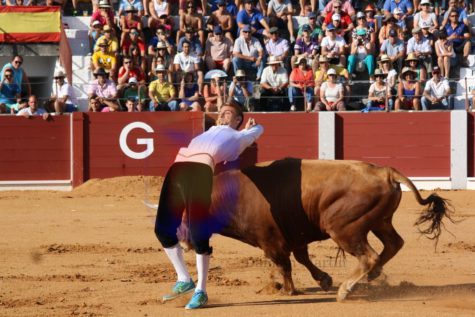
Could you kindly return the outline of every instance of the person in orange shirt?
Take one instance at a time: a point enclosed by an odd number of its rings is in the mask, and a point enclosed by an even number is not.
[[[305,57],[300,57],[296,63],[297,67],[293,69],[290,75],[289,94],[289,100],[291,104],[290,111],[296,111],[297,109],[295,97],[300,96],[304,96],[304,106],[306,111],[311,111],[314,92],[315,81],[314,80],[314,74],[312,70],[308,65]]]

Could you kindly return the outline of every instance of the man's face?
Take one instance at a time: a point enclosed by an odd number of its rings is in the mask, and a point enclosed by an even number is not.
[[[246,11],[252,11],[253,7],[253,3],[251,2],[246,2],[244,6]]]
[[[242,30],[241,32],[246,40],[250,39],[251,37],[251,35],[249,31],[246,31]]]
[[[5,79],[9,82],[11,83],[13,80],[13,73],[10,71],[5,71],[4,74]]]
[[[188,43],[184,43],[182,49],[183,47],[183,51],[185,54],[189,54],[190,50],[190,45]]]
[[[339,3],[335,3],[333,6],[333,8],[334,12],[339,13],[341,10],[341,4]]]
[[[162,81],[163,81],[165,77],[164,74],[165,76],[164,72],[160,71],[157,72],[157,78]]]
[[[242,119],[241,117],[237,115],[236,111],[233,107],[227,106],[222,106],[218,114],[218,125],[226,125],[234,129],[238,129],[237,128],[240,123]]]
[[[35,96],[30,96],[28,100],[28,104],[30,108],[34,111],[37,109],[37,100]]]
[[[414,38],[418,41],[421,40],[422,36],[422,32],[418,32],[414,34]]]
[[[101,84],[104,84],[106,81],[106,77],[102,75],[98,75],[97,78],[98,78],[98,82]]]
[[[437,80],[441,79],[440,78],[440,71],[435,71],[431,74],[433,74],[433,78]]]
[[[17,69],[20,68],[23,62],[23,61],[20,57],[16,57],[13,61],[12,63],[13,67]]]

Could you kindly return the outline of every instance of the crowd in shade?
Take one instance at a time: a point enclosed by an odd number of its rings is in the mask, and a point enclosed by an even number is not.
[[[453,109],[453,100],[449,80],[458,76],[460,67],[468,67],[468,57],[471,52],[472,25],[467,17],[474,7],[472,2],[461,0],[369,0],[194,0],[120,0],[117,4],[105,0],[92,0],[91,10],[81,0],[73,0],[72,14],[91,14],[89,30],[92,80],[88,85],[89,111],[96,112],[131,111],[218,111],[223,103],[233,101],[247,111],[348,111],[355,83],[366,83],[365,96],[361,96],[363,111],[382,111]],[[0,94],[0,112],[15,113],[28,106],[29,92],[25,90],[26,72],[15,62],[22,56],[16,56],[3,67]],[[73,112],[75,103],[72,89],[65,79],[66,74],[62,71],[55,74],[56,90],[46,106],[48,112]],[[67,8],[66,0],[50,0],[42,5],[58,5]],[[22,0],[6,0],[6,5],[25,5]]]

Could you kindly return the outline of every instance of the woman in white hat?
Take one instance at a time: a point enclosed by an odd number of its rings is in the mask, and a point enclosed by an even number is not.
[[[401,73],[401,79],[398,85],[398,95],[395,104],[395,111],[406,110],[420,110],[420,106],[421,88],[420,82],[416,78],[416,73],[412,69],[408,67],[404,67]]]
[[[345,109],[344,100],[345,96],[344,92],[344,88],[342,84],[337,82],[337,76],[336,71],[331,67],[327,72],[328,80],[323,83],[320,89],[320,102],[316,105],[315,110],[338,111],[343,111],[347,109]]]
[[[388,111],[393,109],[393,101],[391,97],[391,93],[388,84],[384,82],[386,76],[381,69],[376,69],[374,74],[375,78],[375,82],[370,86],[368,96],[368,102],[367,106],[366,111]]]
[[[432,11],[431,4],[430,0],[422,0],[419,6],[423,9],[414,15],[414,26],[417,26],[422,29],[428,27],[431,34],[434,30],[438,29],[438,20],[436,15]]]

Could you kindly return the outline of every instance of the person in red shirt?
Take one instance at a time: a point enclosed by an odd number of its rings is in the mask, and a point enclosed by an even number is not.
[[[95,20],[99,21],[102,26],[108,25],[113,29],[115,29],[114,18],[114,13],[110,4],[108,0],[101,0],[99,3],[99,8],[95,11],[93,13],[91,17],[90,22],[91,30],[92,28],[92,24]]]
[[[118,75],[118,84],[117,88],[119,91],[119,96],[122,89],[126,87],[128,83],[130,78],[135,77],[139,85],[145,85],[145,74],[141,68],[134,65],[130,56],[125,56],[123,59],[123,65],[120,67]]]
[[[335,0],[334,2],[333,0],[333,10],[330,12],[326,14],[323,25],[323,29],[326,30],[327,25],[333,22],[333,20],[338,19],[341,21],[341,27],[346,35],[349,32],[354,28],[354,24],[353,24],[350,16],[346,12],[342,10],[342,5],[340,1],[339,0]]]
[[[298,67],[294,68],[290,74],[289,89],[289,98],[291,105],[290,111],[294,111],[298,110],[296,103],[295,97],[300,96],[298,97],[304,96],[304,103],[306,111],[311,111],[314,92],[315,81],[314,80],[314,74],[312,68],[308,67],[307,60],[306,58],[302,56],[297,61]]]
[[[137,46],[138,47],[140,51],[140,56],[145,57],[146,50],[146,46],[144,41],[140,38],[140,34],[137,28],[131,28],[128,36],[125,37],[123,42],[121,44],[121,49],[124,56],[128,55],[130,46],[133,44]]]

